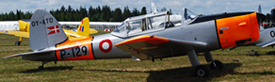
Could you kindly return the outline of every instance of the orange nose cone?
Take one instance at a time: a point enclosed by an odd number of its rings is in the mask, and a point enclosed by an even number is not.
[[[253,42],[258,40],[260,35],[259,34],[259,26],[257,18],[257,13],[255,12],[253,13],[252,13],[245,15],[231,17],[219,19],[216,20],[217,26],[217,30],[221,46],[224,49],[229,48],[235,46],[241,41],[246,41],[246,43],[248,43]]]

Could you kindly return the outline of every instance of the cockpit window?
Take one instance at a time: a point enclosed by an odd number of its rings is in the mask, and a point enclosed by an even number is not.
[[[127,33],[133,33],[142,31],[143,25],[143,24],[142,20],[132,20],[134,21],[130,21],[129,24],[129,29],[127,29]]]
[[[198,17],[198,15],[197,15],[191,11],[186,8],[184,10],[184,15],[183,20],[184,18],[183,22],[184,26],[186,24],[189,24],[190,23]]]
[[[126,30],[126,28],[124,22],[119,26],[117,27],[118,28],[113,31],[114,32],[115,32],[119,33]]]
[[[162,13],[157,13],[142,15],[143,16],[132,17],[127,19],[118,27],[114,30],[112,34],[117,35],[115,36],[126,37],[136,35],[144,33],[148,33],[154,31],[160,30],[161,29],[165,29],[166,27],[170,27],[173,25],[170,25],[168,12],[160,12]],[[152,30],[155,29],[157,30]],[[148,31],[151,30],[153,31]]]
[[[164,15],[160,16],[152,17],[148,18],[148,26],[151,26],[148,28],[152,29],[163,28],[166,26],[162,24],[164,24],[164,22],[168,21],[167,17],[166,16],[168,15]]]

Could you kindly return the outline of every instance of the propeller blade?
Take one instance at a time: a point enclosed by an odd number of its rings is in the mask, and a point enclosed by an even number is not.
[[[20,14],[18,10],[19,9],[16,9],[17,13],[17,16],[18,20],[21,20]]]

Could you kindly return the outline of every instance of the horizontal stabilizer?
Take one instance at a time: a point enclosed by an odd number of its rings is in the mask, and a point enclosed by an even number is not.
[[[43,50],[43,51],[29,52],[30,53],[17,54],[9,56],[4,57],[4,58],[8,58],[22,56],[26,56],[37,55],[41,55],[42,53],[46,54],[54,52],[54,50]]]

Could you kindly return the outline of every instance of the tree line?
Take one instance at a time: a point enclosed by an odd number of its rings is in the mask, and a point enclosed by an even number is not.
[[[85,17],[89,17],[90,21],[94,21],[111,22],[120,22],[124,20],[129,17],[147,14],[146,11],[147,13],[146,7],[142,7],[142,8],[143,9],[139,10],[136,8],[135,7],[132,11],[127,7],[129,6],[124,7],[123,11],[119,8],[114,9],[116,10],[111,10],[111,8],[107,5],[105,5],[101,7],[100,6],[94,7],[90,6],[88,9],[85,7],[80,6],[80,8],[78,9],[74,9],[69,5],[66,9],[64,5],[59,9],[54,10],[50,10],[50,13],[59,21],[79,21],[83,19]],[[0,21],[14,21],[18,20],[17,13],[12,11],[8,12],[10,13],[1,13],[0,16]],[[19,15],[21,19],[30,19],[33,13],[28,11],[25,12],[25,13],[20,10],[18,10]],[[268,13],[266,14],[267,18],[263,21],[269,21],[270,19],[270,14]],[[166,11],[166,9],[165,7],[160,10],[162,11]],[[203,14],[198,15],[201,16],[203,16]],[[171,12],[172,12],[170,8],[169,10]]]
[[[116,10],[111,10],[111,8],[107,5],[105,5],[101,7],[100,6],[94,7],[90,6],[87,10],[84,6],[83,8],[81,5],[79,9],[74,9],[69,5],[66,9],[64,5],[59,9],[54,10],[50,10],[50,13],[59,21],[79,21],[83,19],[85,17],[89,17],[90,21],[95,21],[114,22],[120,22],[124,20],[129,17],[141,15],[147,14],[146,11],[147,13],[146,7],[142,7],[142,8],[143,9],[139,10],[136,8],[135,7],[132,11],[127,7],[129,6],[124,7],[123,11],[119,8],[114,9]],[[17,13],[12,11],[8,13],[7,12],[5,13],[0,14],[0,21],[11,21],[18,20]],[[18,10],[18,13],[21,19],[30,19],[33,13],[28,11],[26,12],[25,13],[20,10]]]

